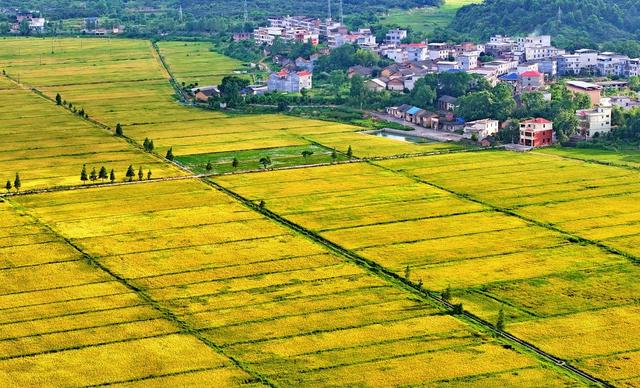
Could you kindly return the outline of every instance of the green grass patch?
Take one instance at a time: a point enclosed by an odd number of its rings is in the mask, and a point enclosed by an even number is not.
[[[333,162],[332,154],[332,150],[327,148],[315,145],[309,145],[307,146],[295,146],[233,152],[227,152],[204,154],[188,155],[176,157],[176,161],[184,165],[196,173],[224,173],[236,171],[249,171],[264,168],[260,161],[264,157],[270,158],[272,163],[268,168],[280,168]],[[342,161],[348,159],[343,155],[338,152],[335,161]],[[234,167],[232,163],[235,157],[238,161],[238,166]],[[302,153],[306,151],[313,152],[305,158]],[[207,170],[206,165],[211,162],[211,170]]]
[[[411,30],[418,33],[432,33],[437,27],[446,27],[453,19],[458,9],[466,5],[479,3],[483,0],[445,0],[444,4],[440,7],[429,7],[415,8],[407,10],[401,9],[393,9],[389,10],[389,14],[382,19],[383,25],[397,25]]]

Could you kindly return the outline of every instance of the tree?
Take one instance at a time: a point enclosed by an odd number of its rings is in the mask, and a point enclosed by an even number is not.
[[[436,98],[436,93],[434,89],[430,86],[423,77],[415,82],[415,84],[410,96],[410,104],[420,107],[427,107],[432,105]]]
[[[259,207],[262,209],[265,208],[266,204],[267,203],[263,200],[262,199],[259,203]]]
[[[139,181],[142,181],[144,177],[144,173],[142,168],[140,165],[138,173],[138,177]]]
[[[237,157],[234,157],[232,161],[232,166],[235,170],[239,165],[239,161]]]
[[[624,126],[625,122],[625,117],[623,109],[619,107],[615,106],[614,106],[612,110],[612,115],[611,124],[614,126]]]
[[[128,181],[131,182],[135,176],[135,172],[132,166],[133,165],[130,165],[127,170],[126,173],[126,178],[128,178]]]
[[[104,181],[104,180],[108,178],[108,174],[107,169],[103,166],[99,169],[98,178],[102,180],[103,183]]]
[[[442,291],[441,297],[443,300],[448,301],[451,299],[451,289],[449,285],[443,292]]]
[[[98,175],[95,167],[93,167],[91,172],[90,175],[90,179],[93,183],[94,182],[98,179]]]
[[[169,148],[166,154],[165,158],[170,161],[173,161],[174,159],[174,155],[172,150],[172,146],[171,148]]]
[[[575,133],[578,127],[579,123],[578,119],[575,114],[570,111],[561,111],[556,117],[554,123],[554,130],[556,133],[557,139],[561,142],[566,142],[569,138],[569,137]]]
[[[148,152],[150,152],[150,153],[154,151],[155,147],[154,142],[153,140],[150,140],[148,146]]]
[[[406,266],[404,272],[404,278],[407,280],[411,279],[410,278],[411,270],[409,266]]]
[[[279,100],[277,104],[277,110],[280,112],[284,112],[288,110],[289,106],[286,100]]]
[[[112,169],[110,172],[110,176],[109,178],[111,183],[114,183],[116,179],[115,171]]]
[[[152,171],[149,169],[147,173],[147,180],[151,180],[152,176]]]
[[[7,180],[5,187],[8,193],[12,188],[12,184],[10,180]]]
[[[489,112],[494,103],[494,98],[491,92],[485,91],[480,91],[482,92],[471,93],[458,99],[459,107],[456,111],[457,115],[461,116],[467,121],[472,121],[490,117],[492,112]]]
[[[245,79],[234,76],[227,76],[223,78],[223,79],[219,87],[219,89],[222,95],[222,101],[226,103],[229,107],[233,107],[241,104],[242,100],[241,91],[249,85],[249,81]]]
[[[352,100],[357,106],[362,107],[366,94],[366,89],[365,85],[364,80],[361,76],[356,74],[351,78],[350,83],[350,92],[349,94]]]
[[[329,73],[329,79],[330,89],[331,93],[340,98],[341,93],[341,89],[347,80],[347,76],[345,71],[339,70],[334,70]]]
[[[28,18],[26,18],[22,20],[19,25],[19,31],[21,35],[26,36],[31,34],[30,22]]]
[[[270,164],[271,166],[272,162],[269,156],[265,156],[261,158],[260,157],[259,163],[266,169]]]
[[[505,83],[501,83],[493,88],[492,93],[494,97],[494,104],[490,107],[491,111],[491,117],[492,117],[500,121],[504,121],[508,119],[517,105],[513,96],[513,92],[512,87]]]
[[[123,136],[123,129],[121,124],[119,123],[116,124],[115,135],[118,136]]]
[[[17,193],[19,191],[22,186],[21,181],[19,174],[20,173],[16,173],[16,174],[13,185]]]
[[[548,104],[543,94],[539,92],[529,92],[523,94],[521,98],[523,107],[525,111],[522,117],[536,117],[545,116],[545,112],[547,108]]]
[[[150,140],[146,137],[144,140],[143,145],[143,149],[146,151],[148,151],[149,141]]]
[[[338,157],[337,153],[335,149],[332,149],[331,156],[333,162],[335,162],[336,161]]]
[[[58,94],[60,93],[56,94],[55,101],[56,99],[56,105],[60,106],[61,104],[62,106],[62,99],[60,94]]]
[[[88,181],[88,177],[86,167],[86,165],[83,165],[80,176],[80,180],[84,183],[83,184],[87,182]]]
[[[504,331],[505,327],[505,319],[503,306],[501,306],[498,313],[498,317],[496,323],[496,329],[500,331]]]
[[[208,172],[212,171],[213,167],[212,163],[210,161],[208,162],[207,163],[205,167],[206,171]]]
[[[351,146],[350,144],[346,153],[346,156],[350,159],[352,159],[353,155],[353,151]]]
[[[314,152],[309,150],[303,150],[301,154],[305,160],[309,157],[314,154]]]

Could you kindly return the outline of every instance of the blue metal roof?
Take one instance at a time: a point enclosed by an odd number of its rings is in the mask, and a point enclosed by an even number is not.
[[[445,72],[452,73],[460,73],[465,71],[461,69],[457,69],[451,68],[453,69],[449,69]]]
[[[406,113],[410,115],[414,115],[423,110],[417,107],[413,107],[408,110],[407,111]]]
[[[508,73],[510,74],[503,75],[499,77],[500,80],[509,81],[517,81],[518,79],[518,74],[516,73]]]

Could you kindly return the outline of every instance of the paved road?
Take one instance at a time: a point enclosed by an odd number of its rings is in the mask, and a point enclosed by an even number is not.
[[[390,115],[373,112],[367,112],[372,116],[378,119],[397,123],[415,129],[409,133],[412,136],[423,137],[432,140],[444,142],[451,141],[459,141],[464,138],[460,135],[450,132],[438,131],[422,127],[418,125],[407,122],[405,120],[396,118]]]

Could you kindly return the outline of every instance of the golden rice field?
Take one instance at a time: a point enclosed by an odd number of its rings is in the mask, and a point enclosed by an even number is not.
[[[20,174],[23,190],[56,186],[81,185],[80,174],[83,164],[86,164],[89,173],[93,167],[99,170],[101,166],[115,171],[118,182],[124,180],[127,167],[132,164],[137,169],[141,167],[146,171],[151,170],[155,178],[182,175],[179,170],[167,165],[161,160],[138,150],[123,140],[114,137],[111,133],[77,117],[52,102],[20,88],[15,84],[5,79],[0,79],[0,104],[5,108],[0,111],[0,136],[3,140],[0,144],[0,179],[3,192],[7,180],[13,182],[16,172]]]
[[[36,386],[45,383],[50,386],[115,384],[128,382],[166,384],[177,376],[183,381],[206,379],[216,385],[233,385],[255,380],[248,373],[234,365],[229,358],[187,334],[177,325],[116,278],[90,265],[80,253],[38,221],[7,203],[0,203],[0,345],[0,384],[5,387]]]
[[[253,201],[264,200],[268,209],[367,259],[371,260],[414,282],[422,282],[427,289],[439,292],[451,286],[454,300],[462,303],[467,310],[491,322],[496,322],[501,305],[507,316],[507,330],[553,354],[580,365],[595,377],[605,372],[611,355],[633,353],[640,338],[631,332],[638,316],[636,295],[640,290],[633,281],[640,273],[635,262],[594,244],[582,243],[571,235],[545,226],[535,215],[548,213],[547,198],[559,197],[560,203],[575,212],[576,203],[569,195],[579,195],[579,187],[601,182],[602,188],[589,189],[585,204],[598,200],[598,193],[608,200],[615,196],[605,182],[617,187],[639,173],[628,170],[551,157],[501,152],[476,152],[381,161],[374,164],[345,165],[289,171],[274,171],[250,177],[232,176],[215,178],[217,182]],[[500,209],[530,202],[544,204],[515,210],[529,218],[515,216]],[[634,195],[618,194],[630,213],[636,208]],[[602,212],[604,208],[596,206],[573,213],[590,219],[589,212]],[[625,228],[629,231],[636,227],[628,216]],[[636,368],[631,364],[617,367],[628,368],[630,377]],[[579,340],[582,348],[567,347],[567,343],[575,344]],[[610,336],[599,335],[605,326]],[[584,329],[569,325],[581,323]],[[473,202],[464,195],[479,199]],[[633,191],[633,182],[626,189]]]
[[[238,71],[248,70],[244,67],[242,62],[225,56],[212,51],[213,45],[207,42],[163,42],[158,43],[160,53],[164,58],[178,82],[184,82],[188,84],[196,83],[200,86],[211,85],[218,85],[223,77]]]
[[[174,155],[194,155],[306,145],[316,143],[345,152],[351,144],[355,157],[366,157],[424,153],[454,150],[461,148],[453,144],[435,143],[420,145],[382,139],[358,132],[363,128],[346,125],[279,115],[232,115],[186,107],[177,103],[168,80],[169,76],[149,41],[89,38],[85,39],[59,38],[38,39],[4,38],[0,42],[0,68],[24,84],[38,88],[53,98],[58,93],[66,100],[85,109],[91,117],[113,128],[119,122],[125,127],[125,135],[141,143],[147,137],[153,138],[157,153],[163,156],[168,148],[173,147]],[[161,42],[158,48],[178,79],[190,83],[194,77],[203,77],[201,83],[211,83],[236,70],[242,64],[210,51],[207,43]]]
[[[572,381],[530,356],[507,347],[463,320],[446,314],[432,303],[389,279],[377,276],[342,257],[243,206],[226,195],[197,180],[153,183],[17,197],[11,201],[96,260],[111,273],[158,304],[159,309],[168,311],[249,371],[275,384],[288,386],[341,384],[348,385],[386,385],[392,375],[394,385],[437,384],[453,380],[471,384],[494,380],[511,381],[522,373],[523,381],[533,385],[545,380],[563,384]],[[444,366],[440,368],[414,368],[431,364]],[[182,363],[199,361],[184,356]]]
[[[597,378],[619,387],[640,384],[639,226],[640,178],[633,154],[551,149],[524,154],[495,151],[449,153],[461,147],[438,143],[418,145],[363,134],[360,127],[283,115],[240,115],[196,109],[176,102],[167,72],[150,42],[124,39],[0,38],[0,67],[8,76],[0,78],[0,185],[20,172],[24,189],[57,188],[53,191],[0,196],[0,382],[2,386],[64,385],[195,386],[587,386],[588,380],[490,330],[503,310],[505,331]],[[350,163],[199,178],[178,169],[161,158],[170,146],[179,157],[202,164],[216,155],[259,155],[267,151],[295,155],[311,146],[325,157],[335,148],[342,162],[350,145],[356,158]],[[179,81],[213,83],[242,65],[212,52],[206,43],[160,42],[159,49]],[[130,140],[154,139],[157,154],[149,154],[98,125],[82,119],[38,94],[38,89],[53,99],[56,93],[111,129],[120,122]],[[81,165],[115,169],[120,185],[78,188]],[[153,170],[153,178],[182,178],[125,184],[123,180],[127,165]],[[487,324],[453,312],[428,295],[445,296]]]

